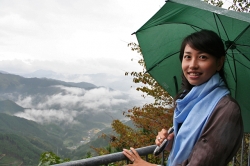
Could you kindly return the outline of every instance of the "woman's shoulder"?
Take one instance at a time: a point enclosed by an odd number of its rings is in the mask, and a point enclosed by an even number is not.
[[[232,102],[238,105],[237,101],[230,95],[228,94],[229,95],[225,95],[224,98],[223,96],[219,102],[225,103]]]
[[[217,122],[215,121],[234,119],[234,120],[241,119],[242,119],[241,115],[241,111],[240,107],[238,103],[234,98],[229,95],[225,95],[227,96],[222,97],[215,107],[212,113],[209,118],[209,122],[207,123],[213,122]]]
[[[218,110],[220,111],[224,111],[222,110],[229,112],[227,111],[231,111],[230,110],[236,113],[240,113],[240,107],[238,103],[233,97],[229,95],[225,95],[225,96],[221,98],[221,99],[217,104],[214,110],[214,111]]]

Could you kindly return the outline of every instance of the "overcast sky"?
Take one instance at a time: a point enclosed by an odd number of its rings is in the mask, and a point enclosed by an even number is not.
[[[154,14],[165,4],[165,0],[69,0],[0,0],[0,69],[8,72],[17,73],[32,72],[38,69],[50,70],[62,73],[79,74],[110,73],[123,76],[125,71],[130,71],[139,70],[140,68],[136,61],[131,62],[131,58],[138,60],[139,56],[127,47],[128,42],[136,42],[136,37],[132,33],[138,29]]]
[[[137,42],[135,35],[130,35],[137,30],[148,20],[165,4],[165,0],[69,0],[0,0],[0,70],[16,74],[31,73],[39,69],[52,71],[64,74],[91,74],[102,73],[123,76],[126,71],[141,71],[141,68],[136,61],[140,58],[138,54],[130,50],[127,44],[131,42]],[[88,81],[86,80],[77,80],[80,81]]]

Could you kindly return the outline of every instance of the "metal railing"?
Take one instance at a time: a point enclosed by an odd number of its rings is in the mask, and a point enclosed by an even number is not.
[[[129,161],[126,157],[122,152],[118,152],[116,153],[115,153],[99,156],[85,159],[72,161],[54,165],[55,166],[97,166],[102,165],[109,166],[107,165],[114,162],[123,161],[127,161],[127,165],[129,162]],[[136,150],[140,156],[146,156],[146,161],[149,154],[153,154],[153,152],[156,147],[156,145],[150,145],[152,146],[148,146],[136,149]],[[231,164],[230,166],[240,165],[241,166],[250,166],[250,149],[249,147],[248,153],[247,165],[245,162],[243,165],[243,148],[241,148],[240,160],[238,162],[236,158],[233,159]],[[162,153],[161,161],[161,165],[164,165],[164,153]],[[242,140],[242,147],[244,147],[244,144]],[[249,141],[249,146],[250,148],[250,143]]]
[[[125,160],[125,161],[129,162],[125,155],[121,152],[116,152],[118,153],[115,153],[99,156],[85,159],[72,161],[64,163],[53,165],[56,166],[92,166],[107,165],[114,162],[121,161]],[[136,150],[140,156],[146,156],[146,160],[149,154],[153,154],[153,152],[156,147],[156,145],[150,145],[152,146],[148,146],[136,149]],[[162,165],[164,162],[164,158],[162,158]]]

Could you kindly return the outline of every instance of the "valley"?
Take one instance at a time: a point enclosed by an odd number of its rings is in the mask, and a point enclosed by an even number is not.
[[[41,153],[51,151],[63,158],[69,158],[72,160],[82,159],[87,153],[96,154],[90,146],[100,147],[104,147],[108,145],[108,140],[102,140],[98,137],[104,132],[112,132],[110,125],[114,119],[124,119],[122,113],[135,105],[136,101],[132,101],[129,96],[125,94],[110,88],[96,86],[93,84],[83,82],[79,83],[66,82],[58,80],[43,78],[27,78],[12,74],[0,73],[0,165],[15,163],[14,165],[36,165],[38,164]]]

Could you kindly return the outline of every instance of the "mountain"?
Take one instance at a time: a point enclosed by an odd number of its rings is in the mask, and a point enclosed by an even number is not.
[[[58,147],[60,147],[59,152],[61,156],[67,155],[68,150],[65,148],[63,148],[63,142],[60,137],[60,135],[57,135],[53,132],[49,132],[45,127],[34,122],[21,118],[15,116],[11,116],[3,113],[0,113],[0,154],[5,154],[4,159],[0,159],[0,164],[3,163],[7,164],[11,162],[15,162],[18,163],[23,162],[23,165],[37,165],[41,153],[47,151],[57,151]]]
[[[0,70],[0,73],[7,74],[8,74],[10,73]]]
[[[23,109],[22,107],[18,105],[14,102],[10,100],[2,100],[4,101],[0,101],[0,113],[6,113],[11,115],[16,113],[18,112],[22,112],[24,111],[24,107]]]
[[[115,119],[124,119],[123,112],[131,108],[138,102],[127,94],[108,87],[100,86],[86,82],[68,82],[46,78],[27,78],[17,75],[5,73],[0,73],[0,134],[0,139],[4,140],[4,145],[0,147],[0,154],[7,154],[2,159],[0,158],[0,164],[7,164],[13,157],[17,163],[24,162],[26,166],[30,162],[34,163],[37,159],[40,152],[51,151],[58,153],[60,157],[67,157],[81,159],[85,153],[91,151],[90,145],[96,145],[106,147],[108,143],[107,140],[100,140],[97,136],[110,127],[111,122]],[[28,159],[26,154],[31,153],[34,152],[34,156]],[[24,144],[26,148],[22,148]],[[79,146],[80,150],[76,150]],[[25,149],[25,152],[20,150]],[[98,142],[92,142],[96,140]]]
[[[97,88],[98,87],[94,85],[89,83],[83,82],[78,83],[66,82],[58,80],[43,78],[25,78],[17,75],[0,73],[0,92],[5,93],[13,93],[11,92],[18,93],[16,92],[29,94],[40,93],[50,93],[48,94],[59,93],[58,88],[53,87],[53,86],[60,85],[68,87],[77,87],[87,89]]]
[[[39,70],[29,73],[21,74],[21,76],[28,78],[35,78],[33,77],[41,78],[47,78],[65,81],[68,82],[82,82],[85,80],[87,80],[87,82],[100,86],[110,87],[110,88],[126,92],[126,91],[130,90],[130,87],[134,85],[132,81],[134,79],[130,76],[123,76],[125,75],[119,76],[113,75],[109,75],[105,73],[89,74],[65,74],[57,73],[53,71],[47,70]]]
[[[1,152],[0,161],[0,165],[24,165],[31,166],[38,165],[38,160],[39,162],[40,155],[43,151],[32,144],[25,138],[21,136],[13,134],[4,134],[0,133],[0,154]]]

